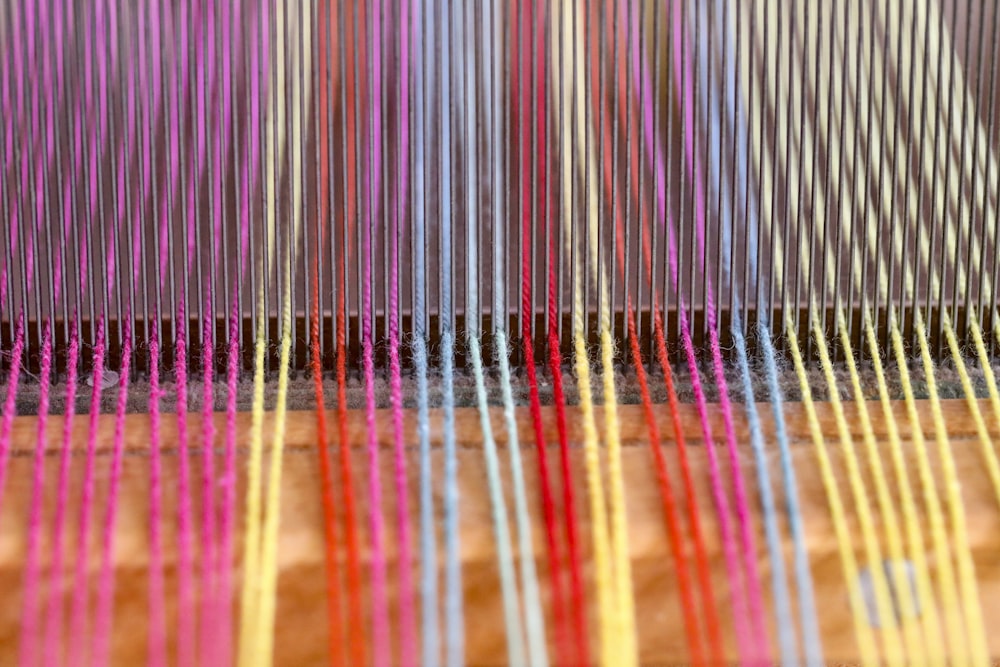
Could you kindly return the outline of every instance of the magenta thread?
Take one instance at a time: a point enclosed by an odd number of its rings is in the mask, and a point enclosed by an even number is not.
[[[72,430],[74,420],[78,378],[79,348],[79,329],[75,312],[70,322],[70,338],[67,362],[66,404],[61,443],[56,506],[52,534],[52,559],[48,574],[49,590],[45,624],[42,662],[45,667],[56,667],[62,663],[63,600],[64,543],[69,505],[70,472],[72,459]]]
[[[419,659],[416,626],[415,596],[412,579],[412,542],[409,525],[410,524],[403,417],[401,369],[399,351],[399,297],[398,292],[399,252],[398,235],[399,213],[406,210],[406,197],[408,182],[408,160],[409,138],[408,134],[409,70],[409,39],[408,0],[401,0],[400,5],[400,97],[401,107],[399,115],[400,137],[398,188],[390,218],[389,242],[390,246],[390,312],[389,325],[391,393],[395,447],[395,491],[397,502],[397,524],[399,548],[399,564],[401,659],[402,665],[415,665]]]
[[[109,487],[101,549],[102,553],[98,586],[97,608],[92,658],[92,663],[99,666],[109,664],[115,589],[114,537],[119,504],[119,496],[125,444],[124,433],[130,375],[132,348],[132,339],[127,333],[124,337],[119,375]]]
[[[387,667],[392,656],[386,581],[386,565],[380,472],[380,461],[375,414],[376,404],[374,383],[373,326],[372,234],[380,190],[381,160],[381,126],[380,117],[381,103],[380,86],[374,83],[370,111],[372,145],[365,165],[364,182],[366,217],[363,233],[363,364],[365,384],[370,517],[372,610],[373,622],[373,664],[377,667]],[[376,36],[371,40],[373,55],[373,82],[381,81],[380,12],[376,10],[373,14],[373,32]]]
[[[32,494],[29,514],[28,547],[25,565],[22,607],[20,648],[20,664],[34,666],[37,662],[37,649],[39,645],[40,569],[41,538],[43,533],[44,471],[48,419],[50,404],[50,388],[52,361],[51,321],[47,318],[43,326],[39,388],[38,416],[33,468]]]
[[[731,472],[735,505],[738,520],[748,602],[750,609],[749,620],[754,638],[756,659],[766,663],[770,661],[770,648],[764,623],[765,615],[754,540],[751,513],[739,460],[739,453],[730,404],[720,343],[718,338],[715,306],[712,296],[712,281],[706,270],[705,307],[714,375],[718,389]],[[682,95],[685,106],[685,154],[688,170],[695,185],[696,225],[696,237],[703,266],[706,254],[704,231],[706,224],[705,197],[700,156],[694,154],[694,133],[695,135],[693,77],[689,57],[684,59],[684,76],[679,73],[682,60],[679,56],[682,45],[686,54],[689,46],[687,37],[677,39],[676,32],[680,26],[679,5],[674,6],[675,29],[674,64],[676,82],[685,81],[685,89]]]
[[[167,667],[164,568],[162,532],[162,508],[161,431],[159,367],[159,348],[158,335],[154,327],[149,341],[150,381],[149,412],[150,420],[150,484],[149,495],[150,555],[148,597],[148,613],[147,664],[151,667]]]
[[[16,412],[16,399],[20,380],[25,342],[25,317],[22,309],[19,315],[15,331],[15,337],[11,355],[11,364],[7,382],[7,393],[3,409],[2,422],[0,422],[0,506],[2,506],[2,499],[5,483],[10,450],[10,440],[14,417]]]
[[[74,664],[86,663],[88,640],[90,635],[89,618],[89,550],[90,528],[93,512],[95,484],[96,453],[99,424],[106,349],[104,316],[100,316],[98,320],[91,381],[92,385],[82,494],[80,499],[72,599],[69,644],[69,661]]]

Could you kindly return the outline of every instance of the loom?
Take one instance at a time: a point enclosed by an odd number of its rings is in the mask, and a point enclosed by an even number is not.
[[[1000,586],[996,558],[1000,498],[998,356],[997,3],[966,0],[363,0],[9,0],[0,4],[2,167],[0,186],[0,664],[9,665],[701,665],[983,665],[1000,655]]]

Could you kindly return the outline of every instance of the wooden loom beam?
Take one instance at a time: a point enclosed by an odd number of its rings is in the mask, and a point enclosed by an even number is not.
[[[276,628],[276,664],[313,664],[325,661],[326,629],[322,518],[313,413],[291,413],[282,490],[279,604]],[[620,406],[634,586],[642,663],[686,663],[678,595],[640,406]],[[477,411],[464,407],[455,413],[461,488],[461,526],[469,664],[501,664],[506,658],[496,560]],[[113,664],[141,664],[146,650],[146,582],[148,559],[148,414],[126,416],[126,448],[115,550],[117,576]],[[785,406],[826,655],[830,661],[855,661],[857,653],[836,541],[802,405],[788,402]],[[986,474],[965,400],[944,400],[943,407],[962,488],[971,546],[977,569],[980,599],[987,628],[1000,626],[1000,513]],[[26,550],[36,416],[15,419],[8,481],[0,511],[0,587],[7,601],[0,608],[0,664],[16,664],[20,614],[21,578]],[[726,610],[727,589],[698,418],[694,405],[682,405],[682,423],[688,439],[719,608]],[[169,621],[176,622],[171,598],[176,582],[176,450],[176,420],[171,414],[163,417],[164,467],[164,530]],[[517,415],[535,531],[536,558],[543,543],[537,495],[537,470],[530,416],[524,407]],[[53,512],[62,416],[50,416],[46,459],[45,517]],[[97,508],[104,506],[113,433],[113,415],[100,419]],[[744,473],[755,503],[758,559],[763,577],[770,573],[760,518],[752,456],[747,446],[743,460]],[[366,463],[363,411],[351,411],[349,428],[356,476],[361,479]],[[378,420],[384,480],[391,480],[391,419],[381,410]],[[242,505],[250,414],[238,415],[240,454],[239,500]],[[667,406],[656,406],[668,462],[677,462]],[[440,414],[431,413],[435,480],[440,481],[442,468]],[[510,482],[501,410],[494,408],[490,412],[499,445],[504,479]],[[904,408],[901,403],[894,406],[910,471],[915,470]],[[417,471],[415,415],[406,413],[410,471]],[[830,440],[837,433],[829,403],[816,403],[819,419]],[[570,406],[567,411],[571,444],[582,440],[579,410]],[[590,531],[585,494],[578,493],[583,542],[589,549]],[[89,540],[92,585],[96,582],[100,547],[96,530]],[[584,490],[582,447],[573,447],[574,483]],[[396,561],[393,524],[387,521],[391,584]],[[878,404],[869,405],[877,437],[886,435]],[[779,500],[782,494],[777,457],[771,456],[771,478]],[[87,419],[75,420],[74,443],[85,443]],[[413,529],[417,529],[418,485],[410,484]],[[78,498],[82,458],[75,458],[72,497]],[[71,528],[65,563],[72,569],[77,540]],[[861,438],[852,403],[844,407],[855,438]],[[766,435],[774,433],[769,409],[761,405],[760,413]],[[740,410],[736,411],[737,436],[746,441],[746,423]],[[394,498],[388,486],[382,511],[391,519]],[[1000,655],[1000,634],[989,637],[991,655]],[[926,434],[933,433],[928,410],[919,410]],[[200,434],[199,415],[189,415],[191,434]],[[781,520],[787,554],[792,553],[785,520]],[[43,568],[48,564],[48,534],[43,542]],[[844,470],[835,446],[832,450],[836,470]],[[849,520],[856,529],[856,514],[848,499]],[[366,494],[360,494],[358,507],[367,514]],[[222,433],[225,415],[217,414],[217,433]],[[710,406],[713,420],[722,421],[717,406]],[[195,484],[193,501],[198,508],[200,485]],[[194,457],[191,471],[197,476],[201,464]],[[200,443],[194,440],[190,456],[197,457]],[[265,422],[265,440],[270,432],[270,414]],[[865,564],[859,544],[855,543],[861,564]],[[544,557],[537,560],[544,579]],[[546,428],[554,428],[554,419],[545,419]],[[735,644],[726,648],[735,660]],[[722,623],[732,623],[726,611]],[[599,429],[604,421],[598,407]]]

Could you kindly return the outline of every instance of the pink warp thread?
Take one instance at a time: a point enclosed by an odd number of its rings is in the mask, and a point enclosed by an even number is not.
[[[147,653],[147,664],[151,667],[166,667],[166,634],[164,577],[163,568],[164,561],[161,522],[162,504],[161,437],[159,369],[159,346],[158,335],[154,327],[150,340],[149,348],[150,368],[150,389],[149,406],[151,442],[150,447],[150,488],[149,497],[150,553],[148,596],[149,621]]]
[[[395,205],[391,211],[389,239],[390,247],[390,313],[389,324],[391,392],[395,450],[395,488],[397,503],[397,523],[399,550],[401,664],[414,665],[418,660],[415,601],[412,579],[412,547],[411,543],[403,417],[401,369],[399,349],[398,297],[399,249],[397,232],[400,212],[406,210],[406,197],[408,182],[408,167],[409,129],[408,123],[409,77],[404,69],[400,76],[400,150],[398,159],[399,179]],[[409,65],[409,37],[408,0],[401,0],[400,5],[400,62],[406,69]]]
[[[51,321],[47,317],[43,326],[37,431],[34,455],[32,493],[29,515],[28,542],[24,579],[20,651],[20,664],[25,665],[35,665],[37,661],[36,651],[39,641],[40,551],[43,528],[44,471],[48,416],[50,404],[50,386],[52,362]]]
[[[379,114],[381,107],[380,85],[376,84],[370,109],[373,140],[364,175],[366,218],[363,233],[363,294],[363,363],[366,398],[366,424],[368,436],[369,478],[370,536],[372,546],[371,563],[372,613],[373,617],[373,662],[376,667],[388,667],[392,655],[388,603],[386,589],[386,565],[378,441],[375,416],[376,403],[374,386],[372,276],[372,233],[380,191],[381,125]],[[380,39],[373,40],[373,81],[381,82],[381,54]],[[380,35],[380,13],[377,9],[373,14],[373,33]]]
[[[52,559],[48,570],[49,594],[44,633],[43,652],[43,667],[56,667],[62,664],[63,598],[63,558],[66,518],[68,514],[70,477],[72,457],[72,428],[74,420],[78,378],[79,346],[79,331],[76,312],[70,320],[70,338],[67,362],[66,404],[62,435],[56,506],[52,532]]]
[[[220,539],[218,561],[218,599],[220,609],[217,632],[217,651],[218,665],[230,664],[232,652],[232,573],[236,499],[237,466],[236,461],[236,434],[237,388],[240,361],[237,307],[235,303],[229,336],[227,375],[227,393],[224,472],[220,482],[223,494],[223,500],[220,512]]]
[[[105,321],[103,314],[98,320],[92,372],[92,386],[82,494],[80,500],[72,602],[69,644],[69,660],[71,664],[85,664],[87,660],[87,651],[89,632],[89,549],[90,527],[93,511],[95,483],[96,454],[106,350]]]
[[[123,343],[114,430],[114,437],[108,495],[102,542],[102,554],[98,588],[97,610],[93,649],[93,665],[105,665],[109,663],[111,636],[112,631],[115,581],[114,556],[114,534],[119,502],[119,494],[124,452],[124,432],[128,393],[132,347],[131,337],[126,333]],[[127,313],[126,321],[131,321],[131,313]]]
[[[214,344],[211,326],[205,326],[203,335],[202,362],[203,375],[201,440],[202,446],[202,520],[201,546],[202,552],[200,576],[201,580],[200,634],[201,638],[200,663],[206,665],[215,663],[214,656],[219,639],[215,627],[218,621],[217,606],[217,542],[215,507],[215,497],[214,442],[215,438],[213,381],[214,375]],[[206,299],[208,307],[212,302],[210,294]],[[210,308],[206,308],[206,312],[211,312]]]
[[[7,394],[4,405],[2,419],[0,426],[0,506],[2,506],[2,498],[5,482],[10,446],[10,439],[16,407],[16,398],[19,384],[24,348],[24,331],[25,319],[23,309],[19,316],[15,332],[15,338],[11,356],[11,365],[7,385]]]
[[[175,365],[177,402],[176,406],[177,422],[178,458],[178,536],[179,549],[178,580],[179,591],[177,611],[178,635],[177,639],[178,663],[183,666],[195,664],[195,629],[196,612],[194,582],[194,532],[192,524],[192,504],[190,480],[189,443],[187,417],[188,387],[186,345],[184,333],[178,332],[175,343]],[[182,297],[178,309],[178,322],[185,322],[184,302]]]
[[[763,598],[757,566],[757,555],[753,534],[753,526],[739,459],[739,453],[729,398],[721,349],[716,326],[716,315],[711,278],[706,270],[705,300],[706,322],[709,332],[713,371],[718,391],[730,464],[736,512],[738,520],[748,602],[750,609],[749,620],[755,646],[754,658],[764,664],[769,663],[771,659],[766,627]],[[689,45],[687,39],[677,39],[676,31],[682,29],[679,4],[674,4],[674,27],[675,35],[674,58],[675,80],[685,82],[683,97],[685,108],[685,153],[688,170],[695,184],[696,220],[696,238],[703,265],[706,252],[703,231],[706,227],[705,197],[700,155],[696,155],[693,144],[695,135],[693,77],[689,57],[682,59],[679,54],[683,45],[686,56]],[[684,59],[684,77],[679,73]]]

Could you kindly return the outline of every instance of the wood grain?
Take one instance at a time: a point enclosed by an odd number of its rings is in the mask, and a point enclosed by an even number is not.
[[[279,607],[276,629],[277,665],[324,664],[327,630],[324,598],[323,542],[314,413],[297,412],[290,415],[282,495]],[[646,664],[681,664],[687,662],[677,590],[641,408],[620,405],[631,548],[642,662]],[[496,560],[478,418],[475,409],[459,409],[456,422],[459,446],[462,553],[468,635],[467,660],[474,665],[504,664],[506,660]],[[148,558],[148,482],[149,416],[136,414],[126,417],[126,451],[115,547],[117,582],[113,663],[123,665],[142,664],[145,654],[146,581]],[[828,660],[852,662],[857,656],[833,529],[802,406],[789,402],[786,410],[825,647]],[[968,518],[969,542],[976,562],[980,599],[988,629],[1000,628],[1000,512],[983,466],[980,450],[965,401],[951,400],[943,403]],[[21,579],[26,548],[36,417],[15,419],[9,474],[0,509],[0,664],[16,663],[21,603]],[[728,595],[699,422],[693,406],[684,405],[681,424],[691,444],[699,504],[705,524],[717,598],[727,637],[731,636]],[[176,424],[172,416],[164,416],[165,482],[164,506],[168,596],[171,626],[175,620],[176,552]],[[572,407],[567,410],[578,515],[584,518],[584,545],[590,538],[583,470],[580,413]],[[538,508],[537,461],[528,411],[520,409],[517,416],[532,509]],[[112,417],[100,418],[96,519],[103,518],[112,440]],[[54,501],[61,417],[52,416],[46,458],[45,519],[50,530]],[[412,529],[417,528],[417,463],[415,415],[406,414]],[[364,413],[351,411],[349,435],[356,482],[364,479]],[[386,493],[382,510],[389,520],[395,512],[390,457],[386,450],[381,462]],[[677,462],[667,408],[657,407],[667,462]],[[440,414],[432,414],[433,470],[439,483],[442,471]],[[238,418],[240,452],[239,497],[242,501],[249,414]],[[895,406],[910,470],[916,476],[909,429],[901,403]],[[770,574],[759,512],[755,512],[757,556],[764,578]],[[748,446],[741,464],[756,506],[756,476]],[[382,411],[377,420],[381,445],[391,447],[391,422]],[[84,461],[79,453],[74,457],[72,499],[78,499]],[[830,405],[816,404],[826,434],[836,434]],[[99,547],[96,531],[87,541],[93,577],[96,581]],[[397,571],[394,528],[390,521],[387,535],[392,579]],[[781,494],[776,447],[771,449],[770,470],[776,493]],[[554,421],[545,409],[549,456],[555,456]],[[500,445],[507,446],[500,411],[490,413]],[[78,541],[74,527],[67,539],[67,564],[73,565]],[[86,419],[78,419],[74,426],[75,444],[85,442]],[[543,543],[539,511],[533,515],[536,551]],[[870,406],[879,438],[886,432],[876,404]],[[847,499],[842,458],[835,452],[834,464]],[[1000,656],[1000,633],[989,633],[991,654]],[[761,406],[765,431],[773,432],[769,407]],[[501,450],[502,474],[510,480],[507,452]],[[746,422],[737,414],[737,434],[746,438]],[[200,434],[199,417],[191,415],[190,433]],[[930,434],[929,410],[921,410],[922,425]],[[850,426],[858,428],[852,405],[846,406]],[[359,509],[367,516],[366,493],[359,493]],[[47,565],[51,534],[42,543]],[[849,522],[857,529],[853,505],[849,504]],[[198,457],[201,442],[192,442],[192,457]],[[544,558],[536,559],[545,583]],[[195,508],[200,502],[200,484],[195,486]],[[201,462],[192,458],[192,469],[197,476]],[[720,420],[718,408],[712,405],[711,419]],[[221,434],[225,415],[215,415]],[[440,488],[434,495],[440,517]],[[782,519],[788,555],[787,523]],[[729,644],[730,656],[736,659],[735,645]],[[992,436],[1000,435],[991,419]]]

